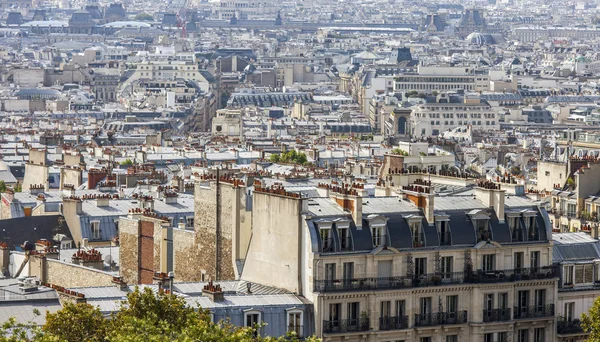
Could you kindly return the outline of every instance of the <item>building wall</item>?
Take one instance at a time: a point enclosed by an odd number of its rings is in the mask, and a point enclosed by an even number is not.
[[[298,198],[254,192],[253,197],[253,215],[252,219],[253,225],[252,237],[242,276],[246,280],[258,282],[267,285],[286,289],[293,292],[302,293],[299,272],[301,268],[300,242],[301,238],[301,217],[302,201]]]
[[[537,184],[538,190],[542,190],[551,191],[554,189],[554,184],[564,185],[567,179],[567,164],[565,163],[550,162],[544,161],[538,161],[537,167]]]
[[[234,187],[230,184],[221,182],[219,186],[214,181],[202,184],[196,184],[195,193],[195,218],[194,222],[197,241],[200,252],[200,257],[197,262],[206,273],[207,279],[223,280],[230,279],[235,279],[233,244],[232,238],[235,231],[240,231],[237,219],[239,215],[237,206],[240,200],[240,188]],[[217,188],[221,189],[217,196]],[[217,241],[217,230],[219,236]]]
[[[60,189],[63,189],[64,184],[69,184],[75,186],[73,187],[77,188],[81,185],[82,181],[82,173],[80,169],[70,169],[62,167],[60,173]]]
[[[121,218],[119,221],[119,240],[120,246],[119,250],[120,266],[120,274],[123,280],[129,284],[137,284],[139,277],[139,230],[140,222],[137,220],[129,218]]]
[[[43,281],[65,287],[105,286],[111,286],[113,277],[110,273],[91,268],[60,261],[37,256],[31,256],[29,262],[29,275],[38,277]]]

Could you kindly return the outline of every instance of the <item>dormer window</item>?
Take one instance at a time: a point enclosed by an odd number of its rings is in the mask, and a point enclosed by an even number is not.
[[[385,245],[386,243],[385,227],[383,226],[376,226],[371,228],[373,246],[374,248],[380,246]]]
[[[421,221],[417,221],[409,221],[409,225],[413,239],[413,247],[420,247],[424,246],[424,239],[422,229]]]
[[[520,215],[515,213],[507,213],[506,216],[506,221],[509,227],[510,232],[512,241],[523,241],[523,236],[522,231],[519,224]]]
[[[373,248],[380,246],[384,246],[388,244],[387,233],[387,218],[383,216],[379,215],[369,215],[367,218],[372,236],[372,240]]]
[[[489,225],[489,217],[486,213],[476,210],[472,210],[469,214],[474,225],[475,231],[477,238],[477,242],[484,241],[488,240],[493,238],[492,237]]]
[[[538,228],[536,222],[536,215],[534,214],[532,215],[528,213],[525,213],[524,216],[525,227],[528,235],[528,240],[530,241],[534,241],[539,240],[539,233]]]
[[[338,227],[338,238],[339,236],[341,250],[351,250],[351,242],[350,238],[349,229],[348,227]]]
[[[439,237],[440,245],[451,245],[451,238],[450,229],[449,222],[450,224],[448,217],[436,217],[436,225]]]
[[[324,252],[333,251],[333,238],[332,236],[330,227],[326,227],[328,228],[320,228],[320,234],[322,246],[322,251]]]

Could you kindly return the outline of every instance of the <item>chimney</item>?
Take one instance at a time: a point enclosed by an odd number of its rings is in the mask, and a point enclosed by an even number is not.
[[[504,215],[505,209],[505,190],[500,190],[500,185],[490,181],[483,181],[478,183],[475,189],[475,195],[477,199],[481,201],[485,205],[494,209],[500,223],[505,221]]]
[[[362,229],[362,197],[358,194],[354,195],[335,193],[333,197],[337,204],[341,206],[343,210],[348,211],[351,213],[356,225],[357,229],[360,230]]]
[[[210,299],[214,302],[219,302],[224,301],[224,294],[220,285],[216,284],[215,286],[212,281],[212,280],[206,285],[205,285],[202,291],[203,296],[204,296]]]
[[[100,196],[96,199],[96,206],[99,207],[109,207],[110,205],[110,201],[108,197]]]

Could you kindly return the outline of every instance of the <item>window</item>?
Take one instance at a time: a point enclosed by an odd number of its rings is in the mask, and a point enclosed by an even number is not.
[[[347,262],[343,263],[343,279],[346,284],[350,283],[354,277],[354,263],[352,262]]]
[[[388,319],[391,315],[391,302],[389,301],[382,301],[380,304],[380,318],[384,319]]]
[[[496,270],[495,269],[495,254],[490,254],[488,255],[483,255],[482,260],[482,269],[484,272],[488,272]]]
[[[342,250],[350,250],[351,248],[351,243],[349,233],[349,229],[347,228],[338,228],[338,233],[340,242],[340,246]]]
[[[517,342],[528,342],[529,333],[528,329],[519,329],[517,335]]]
[[[406,305],[405,300],[397,300],[396,303],[396,307],[395,316],[396,316],[400,318],[405,316],[406,312]]]
[[[422,342],[431,342],[431,337],[421,337],[419,341]]]
[[[438,222],[438,229],[440,241],[441,246],[442,245],[450,245],[451,243],[451,238],[449,226],[449,221],[442,221]]]
[[[535,308],[536,312],[544,312],[546,293],[546,289],[537,289],[539,290],[535,290]]]
[[[92,239],[95,240],[99,240],[101,237],[100,226],[100,222],[98,221],[95,221],[91,222],[91,229]]]
[[[494,342],[494,338],[493,340],[494,334],[492,333],[486,333],[484,336],[484,342]]]
[[[518,291],[517,304],[518,307],[520,312],[525,312],[527,308],[529,301],[529,292],[528,290]]]
[[[509,226],[510,232],[511,230],[511,237],[512,241],[522,241],[522,237],[521,230],[519,226],[519,216],[508,216],[507,215],[506,220]]]
[[[537,270],[540,266],[540,252],[538,251],[534,251],[530,253],[530,268],[534,270]]]
[[[352,302],[347,304],[347,312],[349,323],[353,325],[358,324],[358,320],[360,312],[359,307],[359,302]]]
[[[489,229],[489,224],[488,219],[476,219],[475,222],[477,230],[478,241],[487,241],[487,240],[492,238]]]
[[[446,299],[446,311],[450,313],[454,313],[458,312],[458,297],[457,295],[453,295],[451,296],[447,296]]]
[[[431,313],[431,304],[432,302],[431,297],[424,297],[420,298],[420,314],[424,316],[425,315],[427,315]]]
[[[334,263],[329,263],[325,265],[325,279],[331,281],[336,279],[336,264]]]
[[[498,335],[497,342],[508,342],[508,336],[507,332],[499,332]]]
[[[329,305],[329,320],[331,323],[332,327],[338,327],[339,325],[340,318],[341,312],[341,304],[339,303],[334,303]]]
[[[301,311],[291,311],[289,312],[288,313],[288,318],[287,331],[290,332],[295,332],[297,337],[302,337],[302,324],[303,316]]]
[[[411,221],[413,222],[409,222],[409,224],[413,239],[413,247],[421,247],[424,245],[424,241],[421,230],[421,222],[419,221]]]
[[[518,252],[514,253],[514,268],[517,273],[518,271],[519,273],[520,269],[524,268],[524,253],[522,252]]]
[[[446,342],[458,342],[458,335],[449,335],[447,336],[446,337]]]
[[[331,230],[328,228],[321,228],[320,231],[322,246],[322,251],[324,252],[329,251],[333,251],[333,240],[331,236]]]
[[[385,238],[384,227],[373,227],[371,228],[372,236],[373,247],[377,247],[383,245],[386,243]]]
[[[570,266],[564,266],[564,270],[563,274],[564,274],[563,284],[568,285],[573,285],[573,281],[574,267],[573,265],[568,265]]]
[[[191,217],[186,218],[186,223],[187,227],[193,228],[194,226],[194,219],[193,217]]]
[[[589,264],[585,265],[576,265],[575,268],[575,279],[574,284],[586,284],[593,283],[593,265]]]
[[[536,328],[534,331],[534,342],[545,342],[545,329],[543,328]]]
[[[564,316],[566,321],[572,321],[574,318],[574,314],[575,302],[569,302],[564,304]]]
[[[490,311],[494,309],[494,294],[485,294],[484,299],[484,306],[486,311]]]
[[[257,326],[257,325],[261,323],[261,316],[260,312],[252,311],[245,313],[245,326],[253,328]],[[255,330],[255,335],[259,334],[258,327],[256,331]]]
[[[539,239],[538,228],[537,230],[536,220],[536,216],[527,216],[525,217],[524,218],[525,224],[528,234],[528,239],[534,241]]]
[[[415,258],[415,275],[417,276],[421,276],[427,274],[427,258]]]
[[[451,278],[452,274],[453,262],[453,257],[451,256],[444,256],[446,257],[441,257],[440,264],[441,270],[441,275],[442,279],[447,279]]]
[[[498,308],[504,310],[506,310],[508,307],[508,293],[499,293],[498,296]]]

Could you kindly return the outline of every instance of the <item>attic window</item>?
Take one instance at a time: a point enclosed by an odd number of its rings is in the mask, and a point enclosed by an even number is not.
[[[421,221],[409,221],[409,225],[410,229],[413,239],[413,247],[420,247],[424,246],[424,239],[422,229]]]
[[[488,239],[492,239],[491,232],[489,228],[489,216],[485,213],[481,211],[475,211],[475,210],[470,213],[471,219],[474,225],[475,230],[477,237],[477,242],[483,241],[487,241]]]
[[[524,217],[525,227],[527,231],[528,235],[528,240],[533,241],[539,240],[539,231],[536,222],[536,215],[532,215],[524,214]]]
[[[441,220],[436,220],[436,224],[439,236],[440,244],[441,245],[451,245],[450,223],[448,219],[439,219]]]

